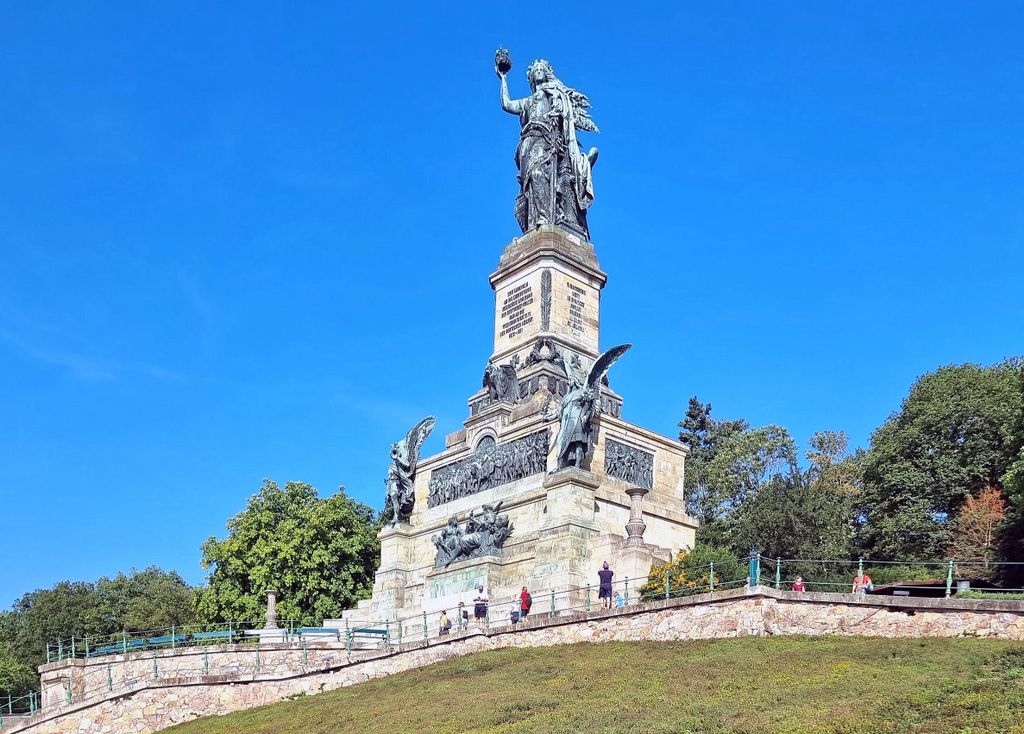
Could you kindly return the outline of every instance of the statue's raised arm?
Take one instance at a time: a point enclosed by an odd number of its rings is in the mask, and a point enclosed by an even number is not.
[[[543,59],[532,62],[528,68],[527,75],[532,94],[527,97],[513,100],[509,94],[506,74],[512,68],[508,50],[500,49],[495,55],[495,68],[500,80],[501,106],[504,111],[520,116],[521,134],[515,158],[519,173],[520,192],[515,202],[515,216],[524,233],[542,224],[555,224],[588,239],[587,211],[594,198],[592,171],[599,151],[593,147],[585,155],[576,138],[577,131],[599,132],[589,114],[590,102],[586,95],[565,85],[555,75],[551,64]]]

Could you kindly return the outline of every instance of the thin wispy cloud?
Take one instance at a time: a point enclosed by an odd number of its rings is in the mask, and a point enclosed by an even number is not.
[[[160,381],[181,382],[185,379],[177,373],[158,366],[136,361],[111,359],[53,347],[35,344],[7,330],[0,330],[0,341],[8,347],[10,351],[24,359],[47,365],[65,369],[76,379],[86,382],[103,382],[116,381],[131,375],[139,375]]]

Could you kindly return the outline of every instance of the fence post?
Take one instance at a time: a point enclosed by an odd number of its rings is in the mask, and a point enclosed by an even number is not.
[[[665,587],[665,599],[668,599],[670,595],[670,580],[667,572],[666,574]]]
[[[256,655],[256,672],[260,672],[261,668],[260,645],[259,640],[257,640],[255,649]]]
[[[585,598],[585,607],[588,612],[591,610],[591,600],[590,587],[589,583],[586,587]]]
[[[62,661],[63,659],[63,644],[61,639],[58,639],[58,661]]]
[[[555,611],[555,593],[552,589],[551,595],[550,610],[551,615],[554,615]]]
[[[759,554],[756,553],[752,547],[749,558],[748,577],[748,586],[752,588],[757,585],[759,574]]]
[[[73,660],[76,656],[76,640],[74,635],[72,635],[71,640],[71,651],[70,656]]]
[[[625,579],[625,595],[624,604],[627,605],[629,604],[629,578],[628,575]]]
[[[776,589],[780,589],[781,585],[781,558],[777,557],[776,561],[775,570],[775,580],[774,584]]]
[[[426,614],[425,609],[422,613],[423,627],[424,641],[426,642],[428,638],[428,628]]]
[[[948,563],[947,572],[945,596],[948,599],[951,595],[952,586],[953,582],[954,561],[951,557]]]
[[[48,665],[51,661],[51,643],[47,643],[46,647],[47,663]]]
[[[710,593],[714,593],[714,565],[713,560],[710,564],[709,582],[710,588]]]
[[[307,640],[303,637],[303,650],[304,666],[308,668],[308,651]]]
[[[176,625],[172,624],[171,629],[171,647],[173,651],[176,645],[175,643],[176,631],[175,626]]]
[[[229,644],[233,644],[233,623],[230,619],[229,622]]]

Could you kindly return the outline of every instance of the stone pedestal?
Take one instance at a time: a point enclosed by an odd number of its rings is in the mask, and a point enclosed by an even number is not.
[[[415,534],[413,527],[406,523],[400,523],[396,526],[382,529],[378,535],[381,545],[381,565],[375,576],[373,602],[369,611],[374,619],[393,619],[397,610],[406,606],[406,592],[408,585],[408,574],[414,564],[414,560],[408,556],[415,545],[411,541]]]
[[[592,576],[591,542],[601,531],[595,519],[595,494],[600,482],[599,478],[590,472],[575,468],[566,468],[551,474],[545,479],[546,499],[543,524],[538,533],[533,574],[536,587],[560,592],[571,592],[567,598],[563,593],[558,607],[581,604],[584,598],[584,589]]]
[[[500,259],[498,270],[489,277],[496,296],[493,362],[501,361],[531,345],[540,336],[547,336],[573,351],[592,359],[598,355],[600,292],[608,278],[600,269],[592,244],[556,226],[544,225],[517,238],[508,246]],[[528,354],[524,352],[520,354],[521,360]]]

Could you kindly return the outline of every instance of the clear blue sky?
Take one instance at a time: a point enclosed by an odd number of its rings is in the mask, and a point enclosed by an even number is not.
[[[491,347],[493,296],[486,279],[516,227],[512,214],[517,120],[500,111],[492,55],[499,43],[511,49],[513,91],[524,94],[526,63],[545,55],[563,80],[590,95],[602,134],[583,139],[601,147],[590,227],[609,281],[603,297],[603,344],[635,343],[613,375],[628,419],[673,436],[690,394],[712,401],[717,415],[785,425],[801,443],[818,429],[845,429],[858,446],[894,410],[916,376],[947,362],[993,362],[1024,350],[1021,293],[1024,276],[1024,7],[1019,3],[780,4],[752,3],[558,4],[531,16],[528,3],[473,3],[429,9],[391,4],[167,3],[11,2],[0,8],[0,507],[0,607],[32,588],[157,564],[200,582],[199,549],[267,478],[306,480],[327,494],[343,483],[356,498],[380,507],[389,444],[426,412],[439,416],[426,450],[440,451],[444,434],[459,428]]]

